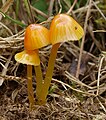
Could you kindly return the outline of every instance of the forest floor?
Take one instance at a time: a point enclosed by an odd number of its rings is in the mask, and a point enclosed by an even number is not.
[[[19,11],[15,11],[19,2],[13,2],[13,0],[2,0],[0,3],[1,8],[0,11],[0,73],[0,81],[4,81],[0,83],[0,120],[106,120],[106,51],[106,7],[105,0],[100,2],[100,0],[94,2],[93,0],[85,0],[85,2],[81,2],[76,3],[77,8],[71,11],[72,15],[81,25],[84,29],[85,35],[81,42],[69,42],[62,44],[58,51],[58,52],[51,84],[47,98],[47,103],[41,106],[37,105],[34,106],[34,110],[30,110],[29,105],[27,88],[26,65],[20,64],[16,62],[14,58],[15,54],[23,50],[24,46],[24,35],[25,29],[22,27],[26,24],[32,23],[34,17],[38,23],[41,23],[45,26],[49,28],[49,24],[51,21],[51,16],[57,14],[59,10],[63,12],[67,12],[73,4],[68,4],[70,0],[60,0],[55,0],[57,1],[51,0],[43,0],[47,3],[43,3],[38,1],[35,6],[40,4],[47,7],[43,9],[49,9],[49,13],[47,14],[41,10],[35,9],[32,4],[33,0],[30,6],[34,15],[31,17],[25,8],[24,1],[20,4]],[[40,48],[41,67],[42,65],[43,76],[45,76],[46,72],[47,65],[51,49],[51,45],[41,49]],[[34,93],[36,93],[36,78],[33,69],[33,85]],[[18,23],[15,18],[17,17],[24,24]],[[77,68],[79,62],[80,62],[80,72]],[[82,55],[81,60],[79,61],[79,56]],[[12,16],[14,19],[10,19],[9,16]],[[45,18],[45,22],[43,22],[43,18]],[[77,77],[75,76],[77,71]]]

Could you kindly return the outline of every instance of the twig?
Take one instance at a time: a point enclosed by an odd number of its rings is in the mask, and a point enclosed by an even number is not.
[[[13,35],[12,31],[4,24],[1,22],[0,21],[0,25],[4,27],[6,29],[7,29],[8,32],[12,35]]]
[[[74,7],[77,2],[77,0],[74,0],[74,3],[73,4],[68,11],[67,14],[70,14],[72,11]]]
[[[104,75],[102,75],[99,82],[101,82],[105,80],[106,76],[106,74]],[[97,84],[97,80],[95,80],[88,85],[90,86],[95,86],[93,85]]]
[[[60,8],[59,12],[60,14],[62,10],[62,6],[60,0],[58,0],[58,1]]]
[[[23,42],[24,36],[23,38],[24,33],[24,29],[23,31],[19,32],[16,34],[5,38],[1,37],[0,38],[0,48],[11,48],[9,47],[14,48],[12,47],[18,48],[22,48],[23,46]]]
[[[2,7],[3,8],[0,8],[3,13],[6,13],[10,7],[13,3],[13,0],[9,0],[5,1]],[[2,18],[2,15],[0,15],[0,22]]]
[[[106,109],[97,96],[96,98],[98,101],[100,105],[106,114]]]
[[[95,96],[95,94],[93,94],[86,92],[76,89],[65,83],[56,79],[52,79],[53,81],[61,84],[64,85],[69,88],[77,92],[88,95],[93,96]]]
[[[32,22],[35,22],[34,17],[32,12],[31,5],[29,0],[27,0],[28,5],[31,16]]]
[[[92,31],[95,32],[106,32],[106,30],[94,30],[96,31]]]
[[[42,16],[46,18],[48,18],[48,16],[44,13],[36,8],[32,6],[30,7],[37,13]]]
[[[89,5],[82,7],[73,11],[74,14],[82,12],[86,12],[89,7]],[[96,1],[95,3],[96,5],[100,3],[100,1]],[[95,5],[91,3],[91,7]]]
[[[96,2],[92,1],[94,5],[101,15],[104,19],[105,21],[106,19],[106,18],[104,14],[103,13],[95,3]]]
[[[84,86],[90,89],[94,89],[94,87],[89,86],[85,84],[76,78],[66,71],[65,72],[65,76],[72,81],[80,85],[80,86]]]
[[[71,43],[70,45],[69,43],[70,47],[68,47],[64,44],[62,44],[66,47],[64,48],[71,53],[73,52],[71,51],[75,49],[77,52],[78,54],[80,50],[79,47],[78,48],[75,44]],[[98,58],[92,54],[88,52],[83,50],[83,54],[88,54],[91,58],[92,56],[93,60],[98,60]],[[73,55],[76,54],[75,52]]]
[[[100,62],[98,72],[98,73],[97,86],[97,91],[96,95],[98,96],[99,92],[99,88],[100,78],[101,74],[100,74],[103,61],[105,57],[106,56],[102,56],[102,59],[101,57]]]
[[[1,62],[0,61],[0,65],[5,69],[6,69],[5,65]]]
[[[3,68],[1,75],[4,76],[6,75],[8,69],[7,69],[12,58],[13,54],[13,52],[9,57],[5,65],[5,68]],[[4,78],[0,78],[0,86],[3,84],[4,80]]]
[[[99,41],[97,40],[96,39],[92,30],[92,28],[89,24],[88,29],[88,30],[91,36],[93,41],[94,41],[95,46],[96,45],[100,52],[101,52],[101,51],[103,48]]]
[[[54,0],[50,0],[50,2],[48,12],[48,13],[49,18],[52,14],[53,10]]]
[[[90,0],[89,3],[89,7],[87,11],[86,17],[84,25],[84,33],[85,33],[82,39],[82,41],[81,45],[79,58],[78,63],[76,74],[77,79],[79,76],[80,71],[80,67],[82,56],[84,44],[86,32],[88,19],[89,18],[91,6],[92,0]]]

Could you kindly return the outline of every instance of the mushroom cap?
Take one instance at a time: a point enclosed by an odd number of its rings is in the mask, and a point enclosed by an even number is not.
[[[29,51],[25,50],[21,52],[16,54],[15,56],[15,60],[20,63],[30,65],[38,66],[40,63],[39,57],[37,52],[39,51]]]
[[[49,30],[41,25],[37,24],[32,24],[30,25],[26,28],[24,42],[24,48],[27,50],[32,50],[41,48],[48,45],[49,43],[50,45],[49,36]]]
[[[71,41],[79,40],[84,34],[83,28],[76,22],[73,18],[66,14],[59,14],[55,16],[51,24],[50,29],[50,40],[52,44],[60,43],[61,42],[65,42],[70,40]]]

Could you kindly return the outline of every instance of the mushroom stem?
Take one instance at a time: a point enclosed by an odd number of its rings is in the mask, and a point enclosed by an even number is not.
[[[38,66],[34,66],[36,77],[36,102],[39,98],[40,94],[42,88],[43,80],[42,74],[41,67],[39,64]]]
[[[45,104],[46,103],[46,99],[48,92],[49,87],[51,82],[53,73],[55,61],[57,55],[57,51],[60,45],[60,43],[56,43],[58,44],[54,44],[51,50],[50,58],[49,59],[47,71],[46,76],[44,80],[44,83],[41,90],[40,97],[38,100],[38,104],[41,105]]]
[[[30,106],[31,110],[34,104],[34,95],[32,83],[32,65],[27,65],[27,80],[28,82],[27,83],[28,95]]]

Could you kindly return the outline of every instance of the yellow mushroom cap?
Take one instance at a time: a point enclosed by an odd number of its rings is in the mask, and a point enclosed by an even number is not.
[[[49,36],[49,30],[41,25],[37,24],[32,24],[30,25],[26,28],[24,42],[24,46],[26,50],[32,50],[41,48],[48,45],[49,43],[50,45]]]
[[[29,51],[25,50],[21,52],[16,54],[15,57],[15,59],[17,62],[25,64],[30,65],[38,66],[40,63],[39,57],[37,52],[39,51]]]
[[[55,16],[51,24],[50,29],[50,40],[52,44],[60,43],[61,42],[65,42],[70,40],[72,41],[79,40],[84,34],[83,28],[76,22],[73,18],[66,14],[59,14]]]

